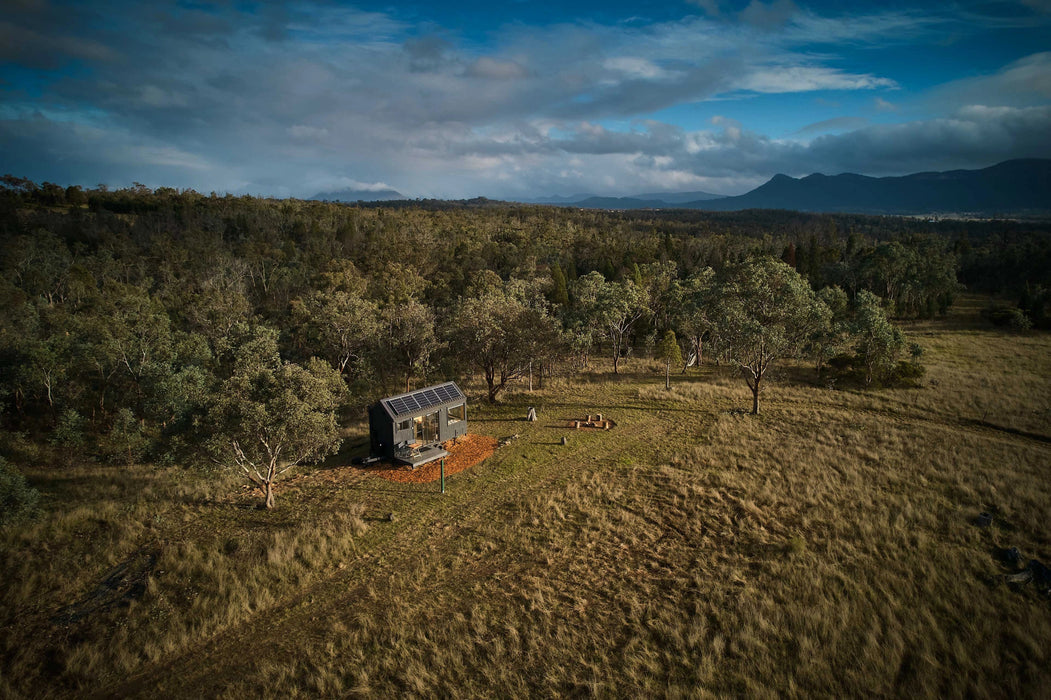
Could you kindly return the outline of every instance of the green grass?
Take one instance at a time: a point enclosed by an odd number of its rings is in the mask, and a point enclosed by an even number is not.
[[[433,484],[396,484],[361,475],[334,481],[322,466],[279,488],[276,512],[254,509],[259,497],[233,480],[152,467],[28,469],[48,514],[35,524],[2,531],[2,694],[85,694],[202,696],[433,695],[503,697],[515,695],[1040,696],[1051,680],[1051,604],[1030,586],[1016,589],[999,582],[998,549],[1015,545],[1027,556],[1051,563],[1051,433],[1047,417],[1050,337],[1000,335],[962,317],[908,329],[924,349],[928,373],[922,388],[865,392],[833,391],[810,384],[805,371],[783,371],[784,381],[770,383],[758,418],[747,414],[751,399],[744,382],[713,367],[679,378],[667,392],[659,366],[635,361],[620,378],[598,372],[552,380],[542,392],[514,392],[494,408],[472,401],[471,430],[502,438],[518,436],[482,465],[448,478],[446,496]],[[563,421],[601,412],[618,423],[610,432],[573,431]],[[983,510],[995,513],[994,526],[982,530],[973,521]],[[124,563],[116,593],[99,585]],[[520,420],[531,404],[541,413],[536,424]]]

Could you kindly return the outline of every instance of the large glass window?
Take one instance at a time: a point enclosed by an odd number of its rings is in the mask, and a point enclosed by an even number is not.
[[[466,409],[465,404],[460,404],[462,405],[455,406],[448,409],[448,421],[450,424],[462,421],[466,419]]]
[[[438,422],[439,413],[437,412],[414,418],[414,438],[417,443],[427,444],[439,441],[439,420]]]

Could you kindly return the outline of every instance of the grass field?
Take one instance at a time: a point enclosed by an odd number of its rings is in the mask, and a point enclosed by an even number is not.
[[[277,491],[276,511],[257,510],[259,496],[229,477],[158,468],[79,465],[25,470],[44,496],[46,515],[33,525],[3,530],[0,557],[5,584],[0,595],[0,693],[6,696],[75,695],[131,696],[360,695],[392,696],[649,695],[696,696],[1045,696],[1051,684],[1051,601],[1031,586],[1003,584],[1000,549],[1017,546],[1024,556],[1051,563],[1051,336],[1003,334],[977,323],[977,306],[964,304],[948,320],[907,326],[929,369],[922,388],[859,392],[820,387],[806,368],[785,368],[767,388],[760,416],[747,415],[751,397],[744,382],[715,367],[677,378],[668,392],[660,368],[635,361],[619,378],[599,372],[551,381],[543,391],[514,393],[495,408],[472,402],[471,431],[511,441],[486,462],[448,479],[445,496],[432,484],[398,484],[360,473],[339,481],[325,478],[327,467],[307,468]],[[565,421],[600,412],[618,422],[612,431],[575,432]],[[364,426],[354,426],[343,459],[364,445]],[[994,513],[992,527],[974,524],[980,512]],[[541,413],[537,423],[521,421],[531,404]]]

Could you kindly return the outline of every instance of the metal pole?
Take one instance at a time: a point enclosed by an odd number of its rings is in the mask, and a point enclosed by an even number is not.
[[[442,458],[440,464],[440,481],[441,493],[444,494],[445,492],[445,476],[444,472],[445,462],[445,458]]]

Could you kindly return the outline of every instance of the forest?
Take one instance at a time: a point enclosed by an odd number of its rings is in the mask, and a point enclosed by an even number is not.
[[[341,421],[385,395],[450,378],[484,376],[490,403],[513,382],[531,374],[537,382],[586,367],[596,354],[611,359],[614,373],[624,359],[658,357],[671,373],[709,361],[739,368],[758,414],[767,369],[783,358],[806,358],[829,384],[869,387],[912,381],[923,372],[919,348],[908,345],[893,321],[943,316],[965,288],[995,296],[987,318],[1021,331],[1050,325],[1051,237],[1045,224],[1002,221],[947,221],[767,211],[712,213],[689,211],[610,212],[517,205],[484,200],[357,205],[230,196],[136,186],[120,190],[68,188],[6,176],[0,188],[0,422],[5,433],[40,445],[61,458],[126,464],[142,462],[237,468],[265,491],[281,468],[330,455],[339,444]]]

